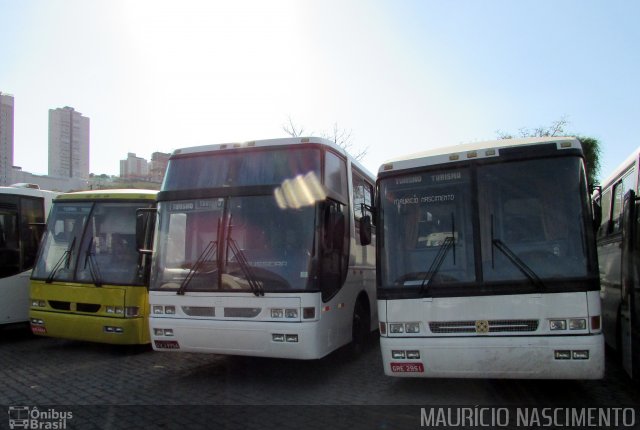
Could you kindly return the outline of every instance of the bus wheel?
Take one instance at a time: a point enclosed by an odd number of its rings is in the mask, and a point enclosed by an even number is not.
[[[354,353],[358,354],[364,351],[368,340],[370,336],[370,313],[369,308],[366,302],[366,296],[360,296],[357,300],[354,308],[352,326],[352,345]]]

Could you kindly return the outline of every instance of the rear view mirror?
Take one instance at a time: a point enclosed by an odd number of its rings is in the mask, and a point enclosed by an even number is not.
[[[360,241],[361,245],[365,246],[371,244],[372,240],[372,229],[371,218],[369,215],[362,216],[359,221],[359,229]]]
[[[136,246],[139,252],[143,254],[151,254],[153,249],[151,249],[153,238],[153,234],[155,225],[156,209],[154,208],[141,208],[136,210]]]

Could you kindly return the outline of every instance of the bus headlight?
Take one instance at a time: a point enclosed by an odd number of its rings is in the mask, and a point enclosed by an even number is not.
[[[569,319],[569,330],[586,330],[587,327],[586,320],[581,318],[579,319]]]
[[[31,304],[32,307],[44,307],[46,306],[46,302],[43,300],[32,299]]]
[[[420,324],[417,322],[413,322],[409,323],[405,323],[405,332],[408,333],[419,333],[420,331]]]
[[[567,324],[566,320],[550,320],[549,322],[549,326],[551,331],[564,330],[566,330],[567,326]]]
[[[390,323],[389,326],[389,332],[395,334],[404,333],[404,324],[398,323]]]
[[[152,315],[175,315],[176,311],[175,306],[171,305],[164,306],[162,305],[152,305]],[[131,315],[128,316],[138,316],[139,314],[139,307],[130,307],[128,311]],[[135,315],[133,313],[135,309]]]

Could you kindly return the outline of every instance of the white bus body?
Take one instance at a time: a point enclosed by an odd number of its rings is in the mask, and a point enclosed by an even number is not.
[[[485,142],[439,149],[391,161],[380,167],[377,184],[378,273],[377,279],[381,348],[385,374],[400,377],[525,378],[598,379],[604,374],[604,344],[600,324],[600,304],[597,260],[591,210],[580,142],[572,138],[538,138]]]
[[[12,186],[8,187],[0,187],[0,324],[6,324],[19,323],[28,321],[29,303],[29,280],[46,220],[52,200],[60,193],[21,186]]]
[[[603,183],[602,188],[593,194],[597,210],[601,210],[602,218],[597,233],[597,246],[600,270],[603,325],[603,331],[607,344],[619,352],[624,369],[635,381],[640,381],[640,238],[640,208],[638,204],[639,185],[638,174],[640,167],[640,147],[624,161]]]
[[[172,154],[163,186],[158,196],[158,216],[153,254],[150,287],[150,332],[154,350],[179,351],[304,359],[317,359],[350,342],[361,343],[378,324],[375,297],[375,238],[360,236],[360,230],[370,231],[371,208],[375,181],[372,175],[332,142],[315,138],[288,138],[180,149]]]

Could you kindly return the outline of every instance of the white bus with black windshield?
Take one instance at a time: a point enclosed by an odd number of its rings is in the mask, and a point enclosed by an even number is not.
[[[150,329],[153,348],[160,351],[179,351],[305,359],[317,359],[352,341],[360,348],[377,325],[375,294],[375,238],[372,232],[371,209],[375,180],[360,164],[332,142],[316,138],[287,138],[179,149],[172,154],[158,201],[158,219],[152,261],[150,288]]]
[[[377,185],[378,270],[377,285],[378,309],[384,370],[387,375],[406,377],[598,379],[604,375],[604,357],[597,259],[592,214],[580,141],[573,138],[530,138],[467,144],[434,150],[390,161],[380,167]]]

